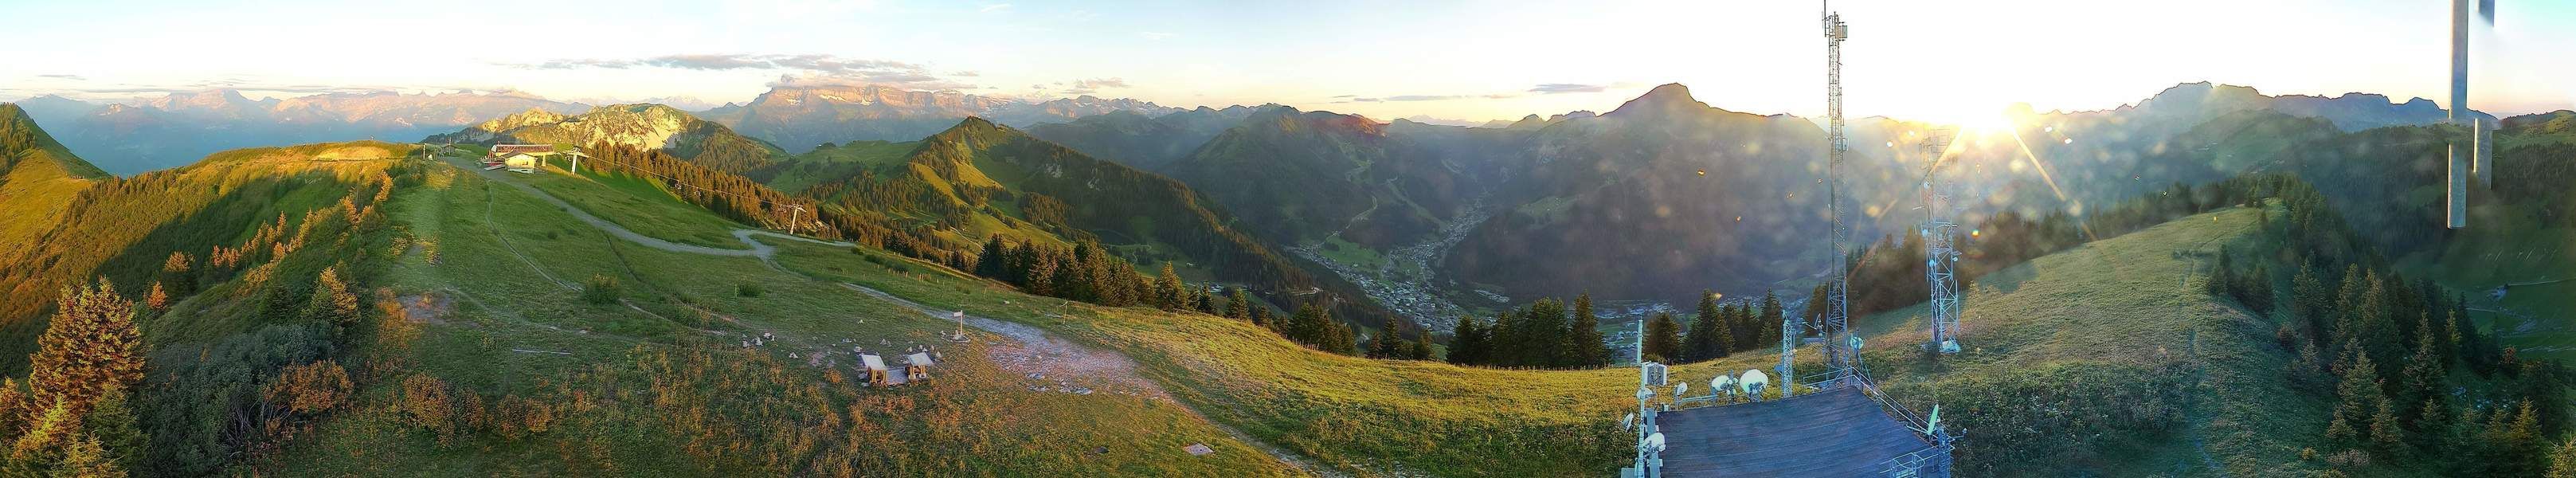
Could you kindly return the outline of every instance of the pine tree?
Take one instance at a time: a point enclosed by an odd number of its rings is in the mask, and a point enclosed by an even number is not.
[[[2331,306],[2329,302],[2332,294],[2320,280],[2312,268],[2302,266],[2292,281],[2293,309],[2297,323],[2301,324],[2311,341],[2322,339],[2325,333],[2324,327]]]
[[[1516,365],[1537,367],[1568,366],[1572,361],[1572,343],[1564,304],[1554,299],[1542,299],[1533,303],[1522,315],[1523,327],[1519,328],[1521,335],[1513,346],[1527,354]]]
[[[2378,404],[2376,412],[2372,415],[2370,434],[2372,447],[2383,457],[2394,458],[2405,450],[2404,429],[2398,422],[2396,409],[2401,407],[2393,401],[2383,399]]]
[[[1759,330],[1738,350],[1755,350],[1780,340],[1780,328],[1784,312],[1784,308],[1775,291],[1766,290],[1760,314],[1755,318],[1755,322],[1749,330]]]
[[[2497,447],[2502,458],[2499,462],[2501,476],[2531,476],[2544,472],[2546,463],[2539,461],[2546,458],[2547,448],[2540,433],[2537,413],[2533,403],[2526,400],[2518,403],[2510,422],[2501,421],[2505,414],[2499,409],[2497,423],[2503,426],[2491,434],[2495,435],[2491,445]]]
[[[1716,302],[1716,293],[1704,290],[1699,297],[1696,316],[1688,328],[1680,356],[1671,358],[1681,362],[1691,362],[1722,358],[1728,355],[1735,341],[1730,333],[1731,325],[1724,320],[1724,316]]]
[[[1415,328],[1413,338],[1405,342],[1409,347],[1406,351],[1406,358],[1413,360],[1430,360],[1433,355],[1431,343],[1427,330],[1420,328]]]
[[[166,260],[161,271],[161,282],[165,282],[180,294],[186,294],[195,292],[196,275],[193,270],[194,261],[190,256],[183,252],[174,251]]]
[[[331,325],[337,330],[346,332],[348,327],[355,325],[359,316],[359,303],[356,297],[339,277],[335,268],[325,268],[318,277],[310,298],[303,310],[303,315],[308,319]]]
[[[2555,448],[2550,457],[2551,464],[2545,478],[2576,478],[2576,438],[2571,438]]]
[[[120,478],[128,475],[126,467],[119,464],[117,457],[109,450],[105,448],[97,438],[82,434],[63,445],[60,462],[53,468],[51,476],[62,478]]]
[[[1355,334],[1350,326],[1331,321],[1328,317],[1321,347],[1325,351],[1343,355],[1358,355]]]
[[[1230,318],[1248,321],[1252,319],[1252,302],[1247,292],[1239,286],[1230,288],[1224,316]]]
[[[155,281],[151,285],[146,295],[145,304],[148,310],[157,311],[166,310],[169,300],[169,298],[160,281]]]
[[[63,290],[58,310],[38,342],[39,350],[31,359],[29,410],[64,408],[75,416],[86,411],[93,400],[109,390],[130,389],[141,377],[144,365],[140,334],[134,323],[134,304],[117,295],[111,283],[102,278],[94,287]]]
[[[1167,262],[1162,265],[1153,288],[1157,297],[1157,306],[1166,310],[1177,310],[1187,307],[1187,289],[1171,264]]]
[[[2450,408],[2438,397],[2425,399],[2417,411],[2419,417],[2416,423],[2418,448],[2429,450],[2438,448],[2446,443],[2441,437],[2452,430],[2453,426],[2451,422],[2454,416]]]
[[[1578,296],[1574,305],[1572,322],[1569,327],[1568,350],[1571,354],[1570,361],[1559,366],[1592,367],[1606,365],[1609,361],[1609,354],[1603,336],[1598,328],[1598,323],[1589,294],[1585,293]]]
[[[1681,339],[1678,334],[1680,326],[1670,313],[1657,312],[1648,322],[1641,347],[1644,360],[1659,362],[1669,361],[1681,353]]]
[[[1005,265],[1009,258],[1008,247],[1003,241],[1001,234],[994,234],[984,243],[973,271],[978,276],[1008,281],[1006,272],[1009,268]]]
[[[94,439],[95,443],[103,448],[104,455],[114,467],[126,470],[138,469],[146,451],[144,447],[149,440],[139,426],[137,418],[129,405],[130,392],[121,389],[107,392],[82,419],[85,435]]]
[[[1483,365],[1488,363],[1486,359],[1486,349],[1490,331],[1483,326],[1480,319],[1471,315],[1459,318],[1453,329],[1453,333],[1448,350],[1447,361],[1452,364],[1465,365]]]
[[[1390,320],[1381,325],[1380,329],[1371,340],[1366,354],[1367,358],[1397,358],[1404,352],[1407,347],[1399,344],[1400,341],[1395,321]]]
[[[36,413],[29,410],[28,398],[17,380],[10,378],[0,378],[0,437],[16,436],[24,432],[30,423],[28,417]]]
[[[2401,403],[2414,403],[2419,400],[2438,401],[2448,394],[2442,393],[2445,387],[2447,368],[2443,359],[2439,354],[2439,343],[2434,338],[2428,318],[2419,318],[2418,335],[2416,351],[2409,359],[2403,374],[2406,381]],[[2419,415],[2414,417],[2420,421],[2423,417]]]
[[[2203,285],[2206,293],[2214,297],[2228,298],[2234,295],[2230,288],[2234,285],[2235,281],[2231,274],[2230,255],[2223,246],[2216,255],[2216,261]]]
[[[2347,344],[2346,339],[2354,333],[2356,327],[2355,320],[2359,315],[2359,306],[2364,300],[2363,296],[2373,280],[2366,277],[2358,265],[2348,265],[2345,273],[2340,282],[2340,286],[2330,305],[2333,318],[2333,325],[2328,332],[2326,343],[2333,344]],[[2344,351],[2338,350],[2338,356]]]
[[[1495,319],[1486,330],[1487,339],[1482,364],[1501,366],[1522,366],[1527,349],[1524,338],[1527,325],[1516,311],[1507,308],[1497,314]]]
[[[1272,316],[1268,308],[1256,305],[1250,307],[1249,319],[1254,325],[1276,330],[1281,330],[1282,328]]]
[[[2334,413],[2336,422],[2349,424],[2352,430],[2359,433],[2349,437],[2360,442],[2374,441],[2370,435],[2378,429],[2371,420],[2386,400],[2383,394],[2375,366],[2367,355],[2356,351],[2348,353],[2338,391],[2340,402]],[[2330,425],[2329,436],[2337,435]]]

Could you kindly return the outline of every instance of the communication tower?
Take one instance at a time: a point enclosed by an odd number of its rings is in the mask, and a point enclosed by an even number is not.
[[[1828,205],[1832,220],[1831,240],[1833,250],[1829,282],[1823,318],[1810,340],[1822,342],[1825,370],[1811,376],[1818,385],[1834,384],[1857,375],[1860,365],[1857,343],[1850,337],[1848,301],[1849,238],[1848,211],[1841,193],[1841,171],[1847,151],[1840,70],[1840,46],[1848,37],[1848,25],[1828,6],[1823,13],[1822,24],[1827,54],[1828,146],[1827,175]],[[1787,376],[1788,351],[1784,351],[1783,375]]]
[[[1922,186],[1923,206],[1926,218],[1920,231],[1924,245],[1927,280],[1929,285],[1930,333],[1927,349],[1943,353],[1957,353],[1961,348],[1955,336],[1959,326],[1960,302],[1956,272],[1960,255],[1954,243],[1959,225],[1952,219],[1964,208],[1953,195],[1953,191],[1940,185],[1939,170],[1947,158],[1948,133],[1934,129],[1924,134],[1920,143],[1928,158]]]

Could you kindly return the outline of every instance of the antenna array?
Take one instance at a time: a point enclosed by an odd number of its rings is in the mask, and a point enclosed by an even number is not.
[[[1819,385],[1829,385],[1854,376],[1861,365],[1858,349],[1850,338],[1848,297],[1849,239],[1848,211],[1841,194],[1841,171],[1847,149],[1840,72],[1840,46],[1848,37],[1848,27],[1837,14],[1828,10],[1821,20],[1827,48],[1828,150],[1827,181],[1829,209],[1833,220],[1831,235],[1833,254],[1824,316],[1811,340],[1822,341],[1826,370],[1812,376]],[[1784,350],[1784,369],[1787,358]]]

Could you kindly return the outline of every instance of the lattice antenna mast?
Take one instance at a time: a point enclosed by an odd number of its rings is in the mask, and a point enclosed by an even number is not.
[[[1920,144],[1927,155],[1927,166],[1922,184],[1923,206],[1926,216],[1920,231],[1924,242],[1930,313],[1930,336],[1926,345],[1927,349],[1945,353],[1957,353],[1961,348],[1955,337],[1959,326],[1959,295],[1956,270],[1960,256],[1954,244],[1959,225],[1952,219],[1962,208],[1949,189],[1943,187],[1939,178],[1940,168],[1947,159],[1945,155],[1949,138],[1945,131],[1934,130],[1925,133]]]
[[[1832,267],[1824,316],[1814,339],[1822,341],[1826,368],[1815,382],[1828,385],[1853,376],[1860,367],[1858,349],[1849,331],[1848,287],[1849,241],[1848,211],[1840,192],[1842,167],[1847,149],[1840,72],[1840,46],[1848,37],[1848,26],[1828,7],[1822,19],[1828,60],[1827,90],[1828,108],[1828,204],[1832,219]]]

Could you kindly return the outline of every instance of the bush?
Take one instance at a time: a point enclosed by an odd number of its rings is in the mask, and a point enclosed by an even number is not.
[[[583,301],[596,305],[603,305],[616,302],[622,294],[617,281],[612,277],[604,275],[593,275],[582,287],[580,296]]]
[[[765,293],[764,288],[757,284],[751,283],[738,284],[737,291],[738,295],[742,297],[759,297]]]

